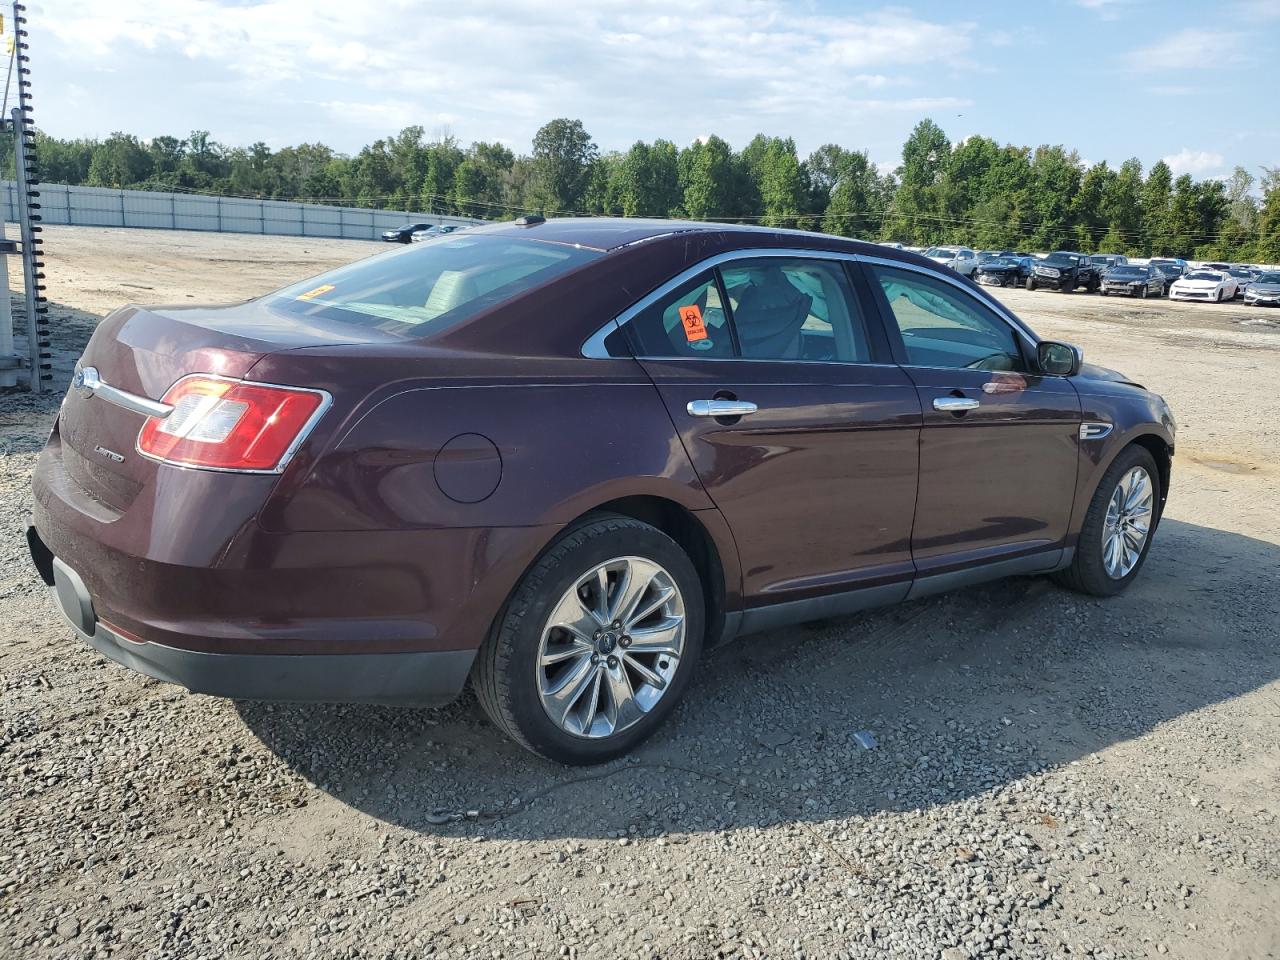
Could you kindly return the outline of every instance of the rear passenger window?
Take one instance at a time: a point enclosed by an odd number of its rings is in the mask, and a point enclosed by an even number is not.
[[[759,258],[729,262],[718,274],[708,270],[636,314],[626,325],[637,356],[832,362],[869,363],[870,351],[866,328],[842,265],[838,261],[782,258]]]
[[[771,258],[732,262],[722,267],[721,274],[730,307],[730,313],[743,359],[837,362],[869,362],[870,356],[866,331],[842,265],[837,261]]]
[[[679,357],[730,358],[735,355],[726,312],[722,303],[714,273],[708,270],[638,313],[627,325],[636,355],[642,357]]]

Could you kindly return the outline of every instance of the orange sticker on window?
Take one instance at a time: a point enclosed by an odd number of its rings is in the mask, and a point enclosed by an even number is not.
[[[335,289],[335,285],[331,284],[324,284],[297,296],[296,299],[301,300],[310,300],[323,294]]]
[[[679,314],[687,340],[690,343],[706,339],[708,334],[704,324],[700,307],[696,304],[679,307]]]

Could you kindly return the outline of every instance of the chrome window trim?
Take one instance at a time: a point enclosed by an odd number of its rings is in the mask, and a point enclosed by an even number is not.
[[[604,341],[607,336],[621,328],[638,314],[660,299],[704,272],[735,261],[765,258],[818,259],[882,266],[915,272],[950,284],[989,310],[1009,326],[1034,355],[1038,340],[1015,316],[996,301],[988,302],[977,296],[957,276],[950,277],[942,270],[904,261],[850,252],[793,248],[745,248],[714,255],[691,266],[659,286],[602,326],[585,341],[580,352],[582,357],[589,359],[618,359],[604,352]],[[842,366],[900,366],[895,363],[850,363],[838,361],[745,358],[741,357],[705,358],[634,356],[638,360],[681,360],[696,359],[700,362],[803,363],[824,363]]]

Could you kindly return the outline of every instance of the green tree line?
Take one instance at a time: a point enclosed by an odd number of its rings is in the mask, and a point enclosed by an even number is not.
[[[669,140],[638,141],[625,152],[601,152],[580,120],[555,119],[537,131],[529,154],[518,154],[502,144],[478,142],[465,147],[450,135],[428,138],[421,126],[410,126],[347,157],[318,142],[273,150],[260,142],[247,147],[220,145],[204,131],[145,140],[120,132],[103,139],[63,139],[38,133],[39,174],[45,182],[298,200],[504,219],[526,213],[670,217],[749,222],[911,244],[962,243],[985,248],[1104,250],[1135,255],[1280,261],[1280,168],[1263,168],[1259,180],[1239,166],[1227,181],[1175,176],[1162,160],[1147,169],[1134,157],[1114,169],[1105,162],[1085,165],[1077,152],[1058,145],[1018,146],[976,136],[954,144],[933,120],[921,120],[904,144],[900,166],[882,173],[864,152],[828,143],[802,159],[792,139],[759,135],[739,151],[715,135],[681,148]]]

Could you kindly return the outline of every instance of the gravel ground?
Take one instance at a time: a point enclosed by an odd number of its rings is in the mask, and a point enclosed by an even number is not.
[[[500,739],[470,697],[438,711],[234,703],[189,695],[110,664],[69,636],[24,555],[29,475],[59,400],[0,391],[0,810],[0,957],[922,957],[1123,957],[1272,958],[1280,956],[1280,528],[1275,505],[1280,488],[1280,326],[1239,306],[1184,305],[1012,291],[1004,296],[1043,333],[1082,343],[1091,359],[1126,370],[1168,396],[1182,424],[1172,499],[1143,575],[1126,596],[1106,602],[1071,595],[1039,579],[1015,579],[882,611],[752,637],[710,655],[674,720],[630,760],[583,772],[548,765]],[[364,243],[48,227],[48,275],[56,322],[58,393],[96,318],[122,301],[236,300],[379,249]],[[853,736],[870,729],[877,745],[867,750]]]

